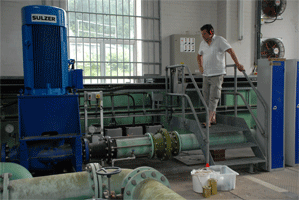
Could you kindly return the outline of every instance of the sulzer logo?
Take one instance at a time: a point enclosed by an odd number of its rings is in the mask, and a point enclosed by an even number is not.
[[[36,14],[32,14],[31,16],[32,22],[46,22],[53,23],[57,23],[56,16],[54,15],[44,15]]]

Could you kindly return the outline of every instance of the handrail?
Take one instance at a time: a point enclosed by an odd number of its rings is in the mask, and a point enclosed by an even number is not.
[[[265,130],[266,128],[265,132],[262,132],[262,134],[264,137],[268,137],[267,132],[268,134],[268,128],[267,130],[268,124],[268,111],[269,109],[266,102],[263,98],[259,91],[256,89],[252,82],[249,78],[245,71],[242,71],[245,77],[248,81],[252,88],[256,94],[258,98],[262,104],[265,110]]]
[[[208,130],[209,132],[208,124],[206,127],[207,133],[206,137],[203,133],[204,133],[201,126],[198,118],[194,108],[191,100],[189,96],[185,94],[169,93],[166,95],[174,96],[178,96],[185,97],[187,100],[189,104],[193,114],[195,118],[195,120],[200,130],[200,132],[206,145],[206,156],[205,154],[206,163],[209,163],[209,154],[210,156],[209,147],[209,137]]]
[[[174,65],[170,66],[166,66],[166,82],[165,80],[166,88],[166,94],[172,96],[185,96],[189,102],[190,106],[194,107],[193,106],[192,102],[188,95],[178,95],[180,94],[173,95],[170,93],[168,93],[168,73],[168,69],[181,68],[186,68],[194,86],[205,108],[206,114],[206,142],[207,142],[206,146],[207,150],[206,163],[209,163],[209,110],[207,105],[202,95],[190,70],[188,66],[184,65]],[[196,120],[202,135],[203,135],[203,131],[200,124],[194,108],[193,107],[194,112],[192,111],[194,116]],[[166,116],[168,116],[168,105],[166,108]],[[184,88],[184,82],[183,80],[182,83],[182,88]],[[170,85],[172,85],[172,80],[169,80],[170,81]],[[183,115],[185,115],[185,113],[183,110]],[[183,104],[183,109],[185,109],[184,106]],[[183,79],[184,81],[184,76],[183,75]],[[185,120],[185,116],[183,116],[184,118]],[[183,103],[185,102],[183,101],[182,101]],[[204,135],[203,138],[205,138]],[[183,73],[184,75],[184,70]]]
[[[174,96],[178,96],[185,97],[187,100],[190,106],[192,112],[195,118],[195,120],[199,126],[199,128],[201,132],[203,138],[206,143],[209,139],[203,134],[204,130],[203,132],[201,125],[200,127],[200,123],[195,110],[191,100],[189,96],[186,94],[173,93],[169,93],[166,95]]]
[[[245,98],[241,93],[237,92],[236,94],[240,96],[248,109],[253,118],[256,123],[258,128],[261,132],[261,133],[265,134],[263,133],[265,132],[257,118],[255,117],[252,111],[251,107],[245,99]],[[224,94],[228,94],[235,95],[235,93],[233,92],[221,92]]]
[[[265,110],[266,115],[265,116],[265,130],[261,131],[261,127],[259,128],[261,132],[262,136],[266,137],[267,138],[268,136],[267,131],[268,133],[268,128],[267,130],[268,124],[268,107],[266,101],[265,101],[260,93],[253,84],[252,82],[244,70],[242,72],[249,83],[251,87],[254,91],[256,94],[258,98],[262,104]],[[235,116],[237,113],[237,97],[236,95],[238,94],[237,89],[237,66],[234,64],[230,65],[226,65],[226,67],[234,67],[234,84],[235,104],[234,103],[235,109]],[[257,120],[258,122],[257,118],[256,121],[255,119],[255,115],[254,117],[253,113],[250,113],[254,119],[256,122]],[[259,125],[257,126],[261,126],[260,122]],[[243,100],[245,104],[246,104],[244,100]]]

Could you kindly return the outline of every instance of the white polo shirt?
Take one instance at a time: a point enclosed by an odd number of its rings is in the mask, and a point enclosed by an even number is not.
[[[225,67],[225,51],[231,48],[232,48],[225,38],[218,36],[214,35],[212,38],[212,41],[210,45],[210,47],[204,39],[200,44],[198,54],[203,56],[203,67],[204,71],[203,76],[214,76],[219,75],[226,74]]]

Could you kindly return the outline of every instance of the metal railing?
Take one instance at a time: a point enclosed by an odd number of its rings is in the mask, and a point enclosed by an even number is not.
[[[196,122],[206,145],[206,154],[205,159],[206,157],[206,163],[209,163],[209,110],[207,105],[194,78],[188,66],[184,65],[171,65],[173,66],[168,66],[166,67],[165,86],[167,98],[166,107],[166,116],[168,120],[168,96],[179,96],[183,97],[182,100],[182,114],[184,121],[185,119],[185,114],[186,116],[185,109],[185,98],[186,98],[189,104]],[[185,75],[184,70],[187,69],[189,76],[190,77],[195,88],[204,106],[206,113],[206,135],[204,135],[204,132],[201,126],[197,115],[194,108],[191,100],[189,96],[185,94],[185,82],[184,84]],[[182,94],[170,93],[169,94],[168,87],[168,69],[175,69],[177,68],[181,68],[182,76]],[[172,87],[172,77],[170,74],[170,80],[169,78],[170,83],[170,87]],[[172,98],[171,101],[172,103]]]
[[[238,107],[237,95],[241,96],[241,97],[246,105],[251,115],[256,123],[258,128],[261,132],[262,136],[267,138],[268,136],[268,107],[266,101],[265,101],[260,93],[253,84],[249,77],[248,76],[245,71],[242,71],[242,72],[244,76],[247,80],[253,90],[256,94],[258,99],[259,99],[263,106],[265,110],[265,125],[264,123],[265,129],[262,128],[261,124],[257,118],[254,115],[252,111],[251,107],[245,99],[241,93],[238,93],[237,88],[237,66],[234,64],[231,65],[227,65],[226,67],[234,67],[234,94],[233,92],[234,98],[235,116],[236,118],[237,116],[237,105]]]
[[[206,162],[209,163],[209,128],[207,125],[207,131],[205,136],[204,134],[193,105],[189,96],[185,94],[185,87],[184,83],[185,75],[184,70],[187,69],[190,78],[204,106],[206,114],[206,124],[209,125],[209,112],[208,107],[192,74],[188,66],[182,65],[175,65],[171,66],[167,66],[166,68],[165,85],[167,98],[166,109],[166,113],[167,119],[169,115],[168,112],[169,111],[168,107],[168,96],[182,96],[182,116],[185,121],[185,103],[184,99],[186,98],[190,106],[193,115],[203,137],[206,143],[207,153],[206,158]],[[257,118],[252,111],[251,107],[246,100],[242,94],[238,92],[237,87],[237,67],[234,63],[233,65],[228,65],[225,67],[234,67],[234,92],[223,92],[223,94],[234,95],[234,113],[236,118],[237,116],[238,96],[240,96],[245,104],[249,112],[250,113],[263,137],[268,137],[268,113],[269,109],[265,101],[248,76],[244,70],[242,72],[253,90],[256,94],[261,103],[265,110],[265,128],[263,128],[260,122]],[[173,93],[169,93],[168,84],[168,69],[175,69],[177,68],[181,68],[182,76],[182,94]],[[170,74],[169,84],[171,89],[172,85],[173,85],[172,81],[172,77]]]

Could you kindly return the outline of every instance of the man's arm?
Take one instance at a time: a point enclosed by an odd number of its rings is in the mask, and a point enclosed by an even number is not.
[[[244,66],[240,64],[236,55],[233,49],[231,48],[225,51],[228,52],[231,56],[231,57],[235,63],[237,67],[239,70],[240,71],[245,71]]]
[[[203,71],[202,59],[202,55],[197,54],[197,60],[200,72],[203,74],[204,70]]]

